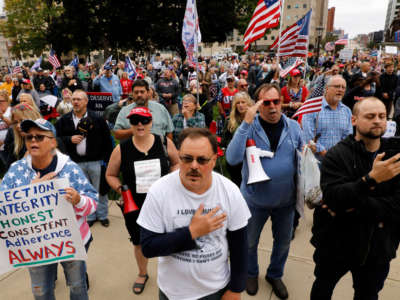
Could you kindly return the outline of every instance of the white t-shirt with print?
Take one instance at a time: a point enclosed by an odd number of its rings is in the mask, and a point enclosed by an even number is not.
[[[204,194],[199,195],[189,191],[182,185],[178,170],[161,178],[152,185],[143,204],[137,223],[145,229],[158,233],[166,233],[175,231],[176,229],[189,226],[192,217],[200,205],[204,203],[204,212],[207,213],[218,205],[222,208],[217,213],[227,212],[227,218],[222,228],[196,239],[198,247],[192,250],[177,253],[164,257],[159,257],[158,272],[158,285],[170,300],[194,300],[212,294],[225,287],[230,282],[230,270],[228,262],[228,255],[227,230],[234,231],[246,226],[251,215],[246,203],[237,186],[228,179],[215,172],[212,173],[212,185]]]

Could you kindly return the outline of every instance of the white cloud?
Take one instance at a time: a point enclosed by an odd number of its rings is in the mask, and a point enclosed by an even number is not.
[[[388,4],[388,0],[381,0],[377,1],[373,0],[329,0],[329,7],[336,7],[334,27],[344,29],[347,34],[348,32],[351,38],[361,33],[367,33],[384,29],[387,8]]]

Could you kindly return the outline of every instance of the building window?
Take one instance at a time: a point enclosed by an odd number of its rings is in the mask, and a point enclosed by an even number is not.
[[[268,38],[269,37],[265,36],[264,35],[263,40],[267,40]]]
[[[307,4],[303,4],[303,8],[307,8]]]
[[[291,7],[291,5],[287,5],[287,9],[290,9]]]
[[[273,36],[271,36],[271,40],[274,40],[276,38]]]

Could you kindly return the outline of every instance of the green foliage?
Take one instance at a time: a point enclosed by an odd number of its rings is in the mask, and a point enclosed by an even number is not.
[[[52,22],[53,19],[59,17],[63,10],[62,6],[57,5],[51,1],[33,0],[4,0],[4,11],[7,15],[7,19],[4,23],[0,24],[0,30],[4,36],[12,41],[13,43],[11,50],[14,55],[18,57],[22,54],[40,54],[43,49],[47,46],[48,42],[46,34],[48,29],[48,24]]]

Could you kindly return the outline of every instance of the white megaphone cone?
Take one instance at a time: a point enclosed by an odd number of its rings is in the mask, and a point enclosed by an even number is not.
[[[246,143],[246,155],[249,173],[248,181],[247,184],[250,184],[269,180],[271,179],[265,172],[260,161],[260,157],[267,157],[272,158],[275,153],[257,148],[254,139],[248,139]]]

